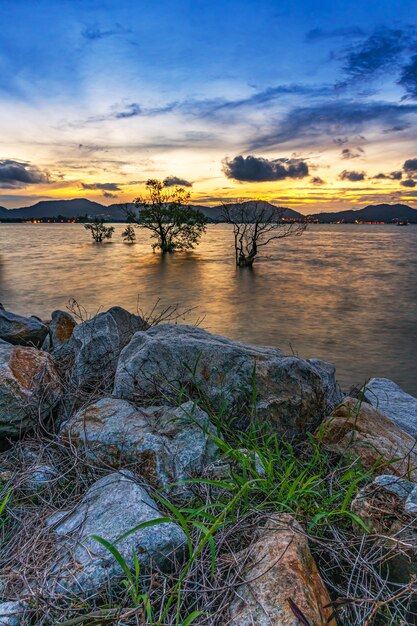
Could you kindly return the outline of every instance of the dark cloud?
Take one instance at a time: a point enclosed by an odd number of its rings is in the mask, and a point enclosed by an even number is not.
[[[113,116],[116,119],[123,119],[133,117],[140,115],[141,111],[140,105],[136,103],[132,103],[128,105],[127,106],[125,110],[114,113]]]
[[[410,128],[411,124],[402,124],[392,127],[393,128],[384,129],[383,132],[385,134],[396,132],[401,132]]]
[[[410,187],[412,188],[416,186],[417,184],[417,182],[410,178],[409,179],[403,180],[400,184],[405,187]]]
[[[360,102],[348,99],[337,101],[320,103],[304,107],[296,107],[290,110],[277,122],[272,122],[268,133],[256,137],[247,148],[253,150],[282,144],[295,139],[303,139],[305,145],[307,139],[313,140],[318,137],[333,135],[342,131],[352,134],[356,134],[373,124],[379,124],[385,127],[390,127],[404,122],[404,118],[417,113],[417,104],[400,104],[385,102]]]
[[[120,186],[116,183],[81,183],[83,189],[90,190],[94,190],[115,191],[121,191]]]
[[[362,181],[364,180],[366,176],[365,172],[361,171],[347,170],[345,170],[340,173],[339,178],[341,180],[347,180],[351,182],[355,182]]]
[[[409,175],[413,175],[417,174],[417,158],[411,158],[413,159],[409,159],[404,162],[403,167],[404,171]]]
[[[107,198],[117,198],[117,194],[112,193],[107,191],[104,191],[102,195]]]
[[[344,159],[352,159],[357,158],[363,155],[365,151],[360,147],[358,147],[354,149],[348,148],[343,149],[341,155],[343,160]]]
[[[303,160],[297,159],[267,159],[250,155],[246,157],[239,155],[230,160],[226,158],[223,163],[223,171],[227,177],[238,181],[255,182],[282,180],[289,178],[297,179],[302,178],[308,175],[308,166]]]
[[[21,162],[10,159],[6,159],[4,160],[0,160],[0,188],[5,189],[14,189],[23,188],[29,185],[45,183],[50,182],[48,174],[42,171],[37,167],[26,162]]]
[[[381,179],[400,180],[401,180],[402,176],[402,172],[400,171],[393,171],[393,172],[386,174],[388,173],[380,173],[372,177],[372,178],[377,180]]]
[[[184,179],[174,176],[169,176],[165,178],[163,182],[166,187],[175,186],[188,187],[192,187],[192,183]]]
[[[82,31],[81,34],[83,38],[92,41],[96,41],[108,38],[113,36],[120,35],[129,34],[133,31],[125,28],[119,24],[116,24],[112,29],[106,30],[102,30],[97,24],[95,25],[86,26]]]
[[[352,26],[350,27],[344,27],[326,30],[327,29],[317,28],[311,30],[306,33],[306,41],[310,42],[314,42],[329,39],[344,38],[342,39],[364,37],[366,33],[362,29],[356,26]]]
[[[310,182],[315,185],[321,185],[325,184],[325,181],[321,178],[319,176],[315,176],[310,179]]]
[[[344,60],[343,69],[349,77],[357,79],[371,76],[391,68],[400,62],[401,56],[404,51],[409,45],[410,32],[405,30],[385,28],[381,28],[376,30],[373,34],[362,42],[354,45],[346,54]]]
[[[401,75],[399,80],[399,84],[403,86],[408,96],[412,98],[417,98],[417,54],[411,58],[411,61],[402,68]]]

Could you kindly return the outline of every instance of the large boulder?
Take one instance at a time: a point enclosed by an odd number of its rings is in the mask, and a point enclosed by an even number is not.
[[[385,548],[387,554],[385,565],[390,578],[397,582],[408,582],[410,577],[414,576],[417,568],[417,484],[391,475],[380,475],[358,493],[351,505],[352,512],[363,521],[374,540],[378,540]]]
[[[89,320],[74,327],[71,338],[66,342],[53,351],[53,355],[58,364],[71,372],[71,378],[74,384],[86,388],[96,387],[97,385],[106,386],[106,382],[112,384],[114,374],[120,352],[138,330],[143,330],[148,327],[142,317],[130,313],[119,307],[114,307],[105,312],[101,313]]]
[[[113,398],[105,398],[81,410],[72,418],[62,426],[61,433],[64,439],[84,452],[87,458],[93,462],[119,467],[134,465],[147,481],[156,487],[165,487],[172,483],[201,475],[206,465],[214,461],[218,455],[217,447],[210,436],[215,434],[215,430],[209,421],[208,416],[190,401],[177,408],[171,406],[137,408],[127,401]]]
[[[42,346],[42,349],[50,351],[57,350],[61,348],[72,338],[73,331],[77,324],[73,317],[67,312],[59,310],[56,310],[52,312],[50,324],[49,325],[49,331]]]
[[[242,584],[237,587],[235,599],[230,604],[229,615],[226,623],[231,626],[295,626],[302,623],[320,626],[325,624],[335,626],[335,622],[331,617],[330,597],[320,576],[305,537],[298,523],[288,514],[277,514],[270,517],[266,526],[260,529],[254,544],[250,548],[250,558],[244,552],[236,555],[236,563],[244,563]],[[305,618],[301,623],[299,619],[300,614]]]
[[[394,422],[403,430],[411,435],[412,437],[417,438],[417,399],[404,391],[393,381],[385,378],[373,378],[369,380],[364,389],[364,394],[367,401],[382,412]]]
[[[138,402],[146,398],[164,397],[174,401],[180,391],[185,388],[192,396],[205,395],[215,408],[227,407],[241,426],[247,424],[248,413],[256,413],[258,418],[268,420],[278,432],[294,435],[311,428],[341,398],[335,380],[333,366],[317,360],[311,361],[292,356],[285,356],[279,349],[244,345],[194,327],[168,324],[154,327],[146,332],[138,332],[120,355],[116,373],[113,396]],[[249,412],[248,404],[255,404]]]
[[[41,347],[44,340],[48,332],[48,327],[40,320],[34,316],[27,318],[5,310],[0,303],[0,338],[9,343],[17,345]]]
[[[116,589],[124,575],[121,566],[106,548],[92,537],[95,535],[113,543],[126,533],[143,523],[163,517],[155,503],[144,488],[135,482],[130,472],[110,474],[97,481],[87,492],[76,508],[68,512],[62,511],[52,517],[49,522],[56,539],[56,545],[47,575],[50,591],[54,593],[69,593],[86,597],[99,592],[105,587]],[[134,568],[133,550],[138,557],[142,573],[146,572],[151,563],[163,571],[170,571],[176,568],[177,560],[183,558],[187,543],[185,534],[179,526],[172,522],[165,522],[138,530],[117,542],[116,547],[129,567]]]
[[[56,406],[60,398],[61,388],[52,357],[48,353],[39,351],[35,348],[16,346],[1,343],[0,348],[0,436],[14,436],[33,428],[41,420],[47,417],[52,408]]]
[[[348,397],[338,406],[330,416],[326,418],[318,429],[317,436],[327,449],[340,455],[360,458],[364,468],[398,476],[408,475],[417,481],[417,452],[415,439],[370,404]]]

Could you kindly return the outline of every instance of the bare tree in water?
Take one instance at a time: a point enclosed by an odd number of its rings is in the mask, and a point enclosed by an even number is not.
[[[251,267],[260,249],[266,246],[273,241],[292,236],[300,236],[305,230],[307,226],[306,222],[289,221],[285,216],[286,209],[275,206],[265,201],[243,201],[231,204],[223,204],[223,220],[233,226],[236,264],[239,267]]]

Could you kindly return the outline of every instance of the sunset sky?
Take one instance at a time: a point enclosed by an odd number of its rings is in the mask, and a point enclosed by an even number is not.
[[[377,202],[403,202],[417,207],[417,0],[347,0],[343,2],[308,0],[159,0],[0,0],[0,206],[23,207],[44,199],[85,197],[106,204],[129,201],[141,193],[145,181],[150,177],[188,184],[193,203],[217,204],[220,199],[261,198],[306,212],[358,207]]]

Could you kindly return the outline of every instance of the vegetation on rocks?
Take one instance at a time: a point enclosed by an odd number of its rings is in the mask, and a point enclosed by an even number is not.
[[[59,397],[43,411],[45,394],[38,398],[38,419],[29,422],[17,412],[2,415],[3,421],[14,425],[0,458],[0,623],[21,625],[76,624],[243,626],[255,624],[262,626],[380,626],[416,623],[414,602],[417,547],[414,438],[364,400],[368,390],[342,402],[333,367],[320,361],[289,357],[276,349],[245,346],[195,328],[172,324],[163,313],[141,317],[115,307],[90,319],[68,322],[67,313],[54,312],[47,351],[5,344],[7,350],[34,350],[52,363],[59,381]],[[64,341],[55,341],[60,319],[68,333]],[[3,377],[0,381],[0,400],[10,392]],[[44,371],[35,379],[42,388]]]

